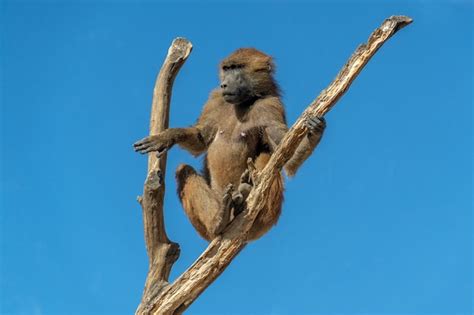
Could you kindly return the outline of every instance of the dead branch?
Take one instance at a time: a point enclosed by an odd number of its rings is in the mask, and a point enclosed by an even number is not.
[[[288,161],[307,132],[304,122],[307,117],[317,115],[322,116],[330,110],[347,90],[358,74],[369,60],[386,41],[399,30],[412,22],[411,18],[404,16],[392,16],[384,21],[382,25],[373,32],[366,43],[358,47],[354,53],[333,81],[308,107],[284,137],[264,169],[257,176],[258,180],[247,200],[247,209],[240,215],[235,218],[222,235],[213,240],[197,260],[180,276],[171,284],[167,283],[169,271],[177,256],[171,249],[174,245],[167,238],[164,232],[161,200],[155,212],[145,210],[155,197],[163,197],[157,193],[147,197],[147,186],[153,186],[154,180],[148,180],[153,174],[153,167],[149,172],[145,188],[145,193],[142,202],[145,219],[145,233],[147,241],[147,247],[150,257],[150,269],[144,295],[137,314],[180,314],[221,274],[234,258],[247,244],[246,235],[264,204],[269,192],[270,185],[273,179],[281,170],[284,164]],[[157,284],[153,294],[147,294],[151,287],[148,282]],[[154,108],[152,112],[152,119],[157,116],[154,112],[159,110]],[[148,223],[154,219],[160,222],[155,224]],[[156,235],[152,236],[148,229],[152,229]],[[166,106],[162,113],[169,111]],[[153,268],[162,268],[155,272]],[[164,71],[164,65],[159,75]],[[149,199],[145,205],[145,198]],[[168,122],[167,115],[164,121]],[[170,88],[167,95],[169,99]],[[156,95],[156,98],[164,97]],[[167,82],[172,83],[172,79]]]
[[[178,259],[180,251],[178,244],[170,241],[166,235],[163,212],[163,202],[165,190],[165,176],[167,156],[165,152],[159,159],[155,154],[150,154],[148,160],[148,171],[143,194],[138,200],[142,206],[146,246],[149,258],[149,269],[141,302],[137,310],[137,314],[149,313],[150,301],[159,295],[162,289],[168,285],[168,277],[173,264]],[[150,135],[154,135],[168,128],[169,122],[169,108],[173,82],[178,72],[188,57],[192,49],[192,44],[184,38],[176,38],[171,45],[156,81],[153,95],[150,125]]]

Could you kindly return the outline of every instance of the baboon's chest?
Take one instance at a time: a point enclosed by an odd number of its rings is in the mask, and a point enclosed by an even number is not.
[[[226,125],[224,124],[220,125],[215,137],[209,147],[207,157],[208,165],[211,177],[212,186],[216,186],[220,188],[225,187],[228,183],[238,184],[240,176],[245,169],[247,164],[247,159],[250,157],[254,158],[257,151],[258,137],[246,124],[235,123],[234,125],[230,124]]]
[[[254,154],[257,149],[257,145],[259,140],[258,134],[256,134],[255,129],[244,123],[230,123],[226,125],[223,122],[220,126],[209,148],[208,152],[214,151],[223,157],[228,156],[240,156],[243,154],[247,155],[250,154]]]

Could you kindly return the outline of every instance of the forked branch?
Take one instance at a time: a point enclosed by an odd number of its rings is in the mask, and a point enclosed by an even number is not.
[[[171,266],[177,258],[178,247],[168,240],[164,231],[162,209],[162,193],[147,194],[147,188],[158,186],[160,176],[154,174],[152,157],[150,157],[148,178],[145,184],[145,193],[141,203],[144,209],[145,232],[147,243],[147,248],[150,258],[150,268],[143,298],[139,308],[136,314],[177,314],[181,313],[221,274],[234,258],[247,245],[246,236],[254,221],[269,195],[270,186],[274,177],[280,172],[282,167],[291,157],[307,132],[304,122],[307,117],[322,116],[330,110],[347,90],[358,74],[369,60],[386,41],[399,30],[412,22],[411,18],[404,16],[392,16],[384,21],[382,25],[373,32],[366,43],[358,47],[354,53],[333,81],[308,107],[284,137],[264,169],[257,176],[257,182],[247,200],[247,209],[240,215],[235,218],[222,235],[214,239],[196,261],[181,275],[172,284],[168,284],[167,280]],[[152,108],[152,119],[158,119],[158,111],[165,115],[166,127],[168,122],[167,110]],[[161,95],[155,95],[155,98],[160,98],[169,102],[172,79],[169,82],[169,90]],[[176,68],[165,68],[166,60],[161,72],[175,70]],[[152,211],[148,209],[154,202],[160,204]],[[166,77],[173,78],[177,72],[173,74],[162,74]],[[179,68],[189,53],[190,47],[187,53],[177,68]],[[150,224],[150,220],[156,220],[160,224]],[[160,171],[164,174],[164,163]],[[159,179],[153,180],[154,175]],[[146,198],[150,199],[145,203]]]

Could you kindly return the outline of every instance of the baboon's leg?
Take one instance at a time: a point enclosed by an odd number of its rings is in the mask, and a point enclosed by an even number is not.
[[[182,164],[178,168],[176,172],[176,176],[178,187],[178,194],[184,209],[192,224],[201,236],[207,240],[211,240],[221,233],[228,224],[230,219],[233,186],[228,186],[223,196],[221,196],[211,189],[203,177],[198,174],[191,166]]]

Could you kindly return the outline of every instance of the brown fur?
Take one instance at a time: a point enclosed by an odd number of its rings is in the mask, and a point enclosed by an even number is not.
[[[239,188],[241,174],[246,170],[248,157],[254,159],[257,169],[263,169],[275,147],[281,140],[287,130],[285,114],[278,87],[273,77],[275,67],[271,57],[253,48],[239,49],[222,61],[220,75],[222,80],[225,67],[238,67],[251,84],[254,97],[247,104],[232,104],[225,101],[221,89],[212,91],[196,124],[192,127],[169,129],[158,135],[150,137],[150,150],[157,151],[168,149],[176,143],[196,155],[206,152],[204,177],[197,173],[191,166],[181,164],[176,173],[178,185],[178,193],[185,211],[194,227],[203,238],[211,240],[222,231],[232,218],[232,214],[225,204],[228,200],[223,197],[229,184]],[[277,221],[280,215],[283,198],[283,179],[281,175],[274,181],[266,207],[260,212],[249,233],[249,240],[258,238],[268,231]],[[315,135],[312,140],[309,138],[304,140],[293,157],[288,163],[287,173],[293,175],[301,164],[309,155],[319,141],[320,135]]]
[[[209,123],[215,127],[212,134],[214,138],[207,148],[206,162],[209,175],[209,179],[200,176],[193,169],[192,176],[183,176],[183,168],[188,170],[191,166],[181,166],[177,171],[178,190],[183,206],[193,225],[203,238],[210,240],[214,237],[212,229],[218,222],[214,221],[222,207],[222,196],[227,185],[232,184],[238,188],[241,174],[247,169],[247,157],[254,158],[257,169],[263,169],[270,157],[268,144],[262,142],[262,134],[266,125],[271,124],[282,124],[282,130],[285,124],[283,107],[278,98],[273,96],[258,100],[249,108],[242,111],[230,104],[224,102],[218,91],[213,91],[196,126],[201,129]],[[274,182],[267,207],[260,212],[249,234],[249,239],[256,239],[265,233],[276,223],[281,212],[281,205],[283,198],[283,180],[281,176]],[[185,149],[191,143],[180,143]]]

